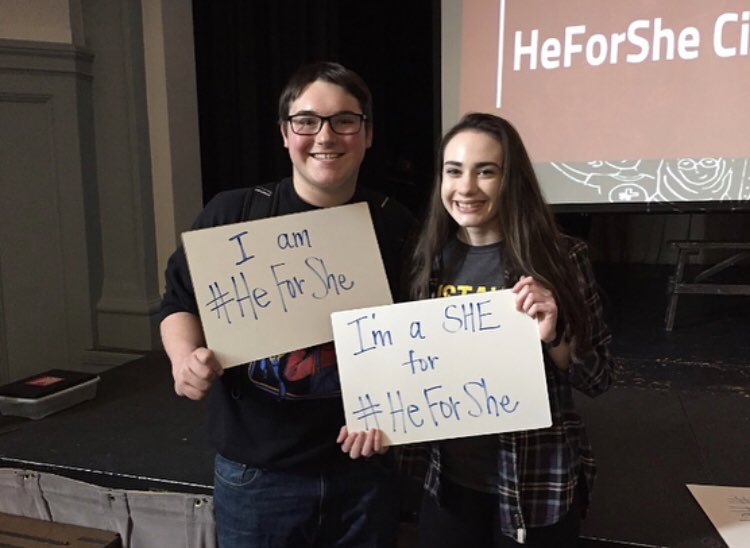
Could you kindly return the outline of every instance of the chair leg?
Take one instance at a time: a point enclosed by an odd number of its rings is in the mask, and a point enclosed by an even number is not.
[[[678,298],[679,294],[675,293],[672,293],[668,306],[665,320],[666,324],[666,331],[672,331],[675,317]]]
[[[666,331],[672,331],[674,323],[679,294],[676,290],[678,284],[682,283],[684,274],[685,266],[688,255],[687,251],[680,249],[678,252],[678,258],[674,276],[669,280],[668,292],[670,296],[665,319],[666,327]]]

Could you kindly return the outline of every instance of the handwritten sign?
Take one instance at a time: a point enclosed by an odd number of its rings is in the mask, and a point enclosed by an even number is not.
[[[706,485],[688,484],[688,488],[721,536],[730,548],[737,548],[750,546],[750,488]]]
[[[350,431],[382,429],[388,445],[540,428],[552,425],[537,321],[515,309],[513,292],[505,290],[333,313],[332,320],[347,426]]]
[[[329,317],[334,311],[392,303],[392,299],[367,204],[360,203],[349,205],[187,232],[182,235],[207,345],[214,351],[220,364],[226,367],[330,341],[333,337]]]

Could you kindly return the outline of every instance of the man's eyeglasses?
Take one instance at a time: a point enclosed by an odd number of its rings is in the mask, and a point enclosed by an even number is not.
[[[316,135],[322,128],[324,123],[328,122],[329,126],[334,133],[342,135],[349,135],[358,133],[361,129],[363,121],[367,119],[366,115],[362,114],[345,112],[327,116],[321,116],[313,114],[297,114],[286,117],[293,132],[299,135]]]

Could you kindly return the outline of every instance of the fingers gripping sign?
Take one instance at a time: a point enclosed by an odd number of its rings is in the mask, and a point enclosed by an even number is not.
[[[557,334],[556,329],[558,310],[553,293],[531,276],[522,276],[512,289],[516,296],[516,309],[522,311],[538,321],[540,339],[544,342],[550,342],[554,340]]]
[[[206,348],[198,347],[182,359],[173,364],[173,375],[175,382],[175,391],[178,395],[187,397],[193,400],[201,400],[207,393],[214,379],[223,374],[223,370],[212,351]]]
[[[337,441],[341,446],[342,451],[349,454],[352,459],[356,459],[360,457],[370,457],[376,454],[383,454],[388,451],[388,446],[383,446],[381,429],[371,429],[367,431],[353,432],[349,432],[346,426],[342,426]]]

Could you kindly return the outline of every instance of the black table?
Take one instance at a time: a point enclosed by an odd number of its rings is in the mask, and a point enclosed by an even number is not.
[[[17,417],[0,416],[0,466],[52,473],[106,487],[122,489],[155,490],[208,494],[212,493],[213,473],[213,451],[208,442],[206,428],[206,404],[178,397],[173,390],[169,363],[163,352],[152,352],[141,358],[104,372],[94,399],[36,421]]]

